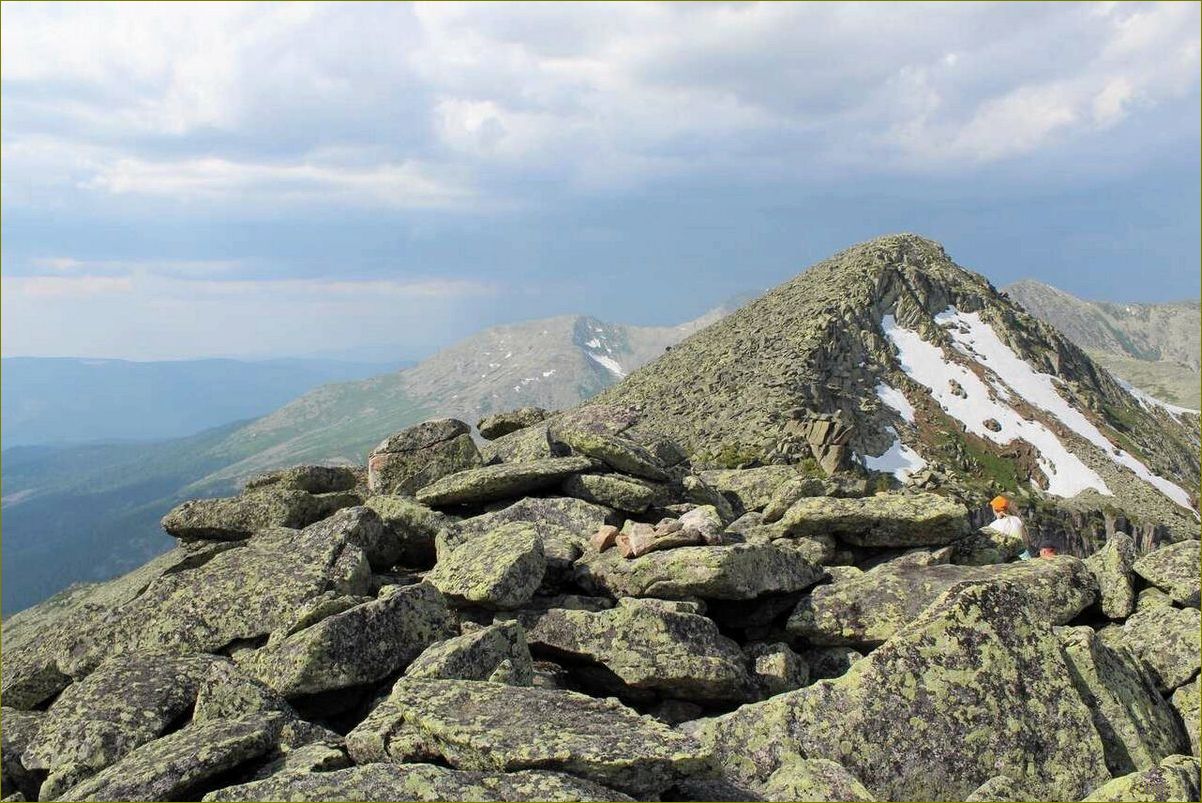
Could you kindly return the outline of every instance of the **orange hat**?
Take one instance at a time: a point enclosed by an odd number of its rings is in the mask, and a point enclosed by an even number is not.
[[[990,503],[992,509],[998,512],[1005,511],[1009,506],[1009,501],[1006,497],[998,495]]]

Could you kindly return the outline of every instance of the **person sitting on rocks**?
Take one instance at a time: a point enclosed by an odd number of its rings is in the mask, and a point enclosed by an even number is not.
[[[1000,533],[1010,536],[1017,536],[1021,538],[1025,547],[1019,558],[1026,561],[1032,557],[1025,527],[1020,517],[1015,513],[1013,504],[1007,497],[1000,495],[992,499],[990,505],[995,516],[995,521],[989,524],[988,528]]]

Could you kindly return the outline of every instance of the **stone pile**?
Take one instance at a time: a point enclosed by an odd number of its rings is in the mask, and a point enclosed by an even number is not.
[[[4,621],[2,786],[5,800],[1183,800],[1198,798],[1199,542],[1187,540],[1141,556],[1121,533],[1095,556],[1017,562],[1015,543],[971,528],[965,505],[935,493],[874,493],[855,475],[813,476],[792,465],[695,471],[672,441],[633,433],[638,411],[596,405],[559,416],[532,409],[492,416],[477,427],[489,441],[479,448],[463,421],[435,420],[388,437],[370,456],[367,469],[300,467],[255,478],[238,497],[184,503],[163,520],[179,546],[122,579],[69,591]]]

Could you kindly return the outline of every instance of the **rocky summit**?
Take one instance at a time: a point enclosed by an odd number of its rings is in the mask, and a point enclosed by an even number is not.
[[[125,577],[76,587],[4,621],[0,721],[3,800],[713,801],[718,800],[1194,800],[1199,792],[1199,550],[1193,499],[1176,491],[1197,486],[1196,434],[1179,414],[1136,399],[1054,331],[1028,317],[925,239],[898,235],[842,253],[693,337],[594,402],[568,411],[502,410],[479,423],[480,443],[461,420],[440,417],[390,434],[361,467],[300,466],[255,478],[236,496],[182,503],[162,520],[176,547]],[[1030,542],[985,527],[983,497],[1007,490],[1030,523]],[[1023,549],[1052,538],[1062,554],[1019,560]]]

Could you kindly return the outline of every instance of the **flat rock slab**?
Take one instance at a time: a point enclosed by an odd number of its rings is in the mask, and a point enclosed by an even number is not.
[[[190,725],[174,733],[141,746],[115,764],[66,791],[60,799],[75,801],[110,801],[133,800],[161,801],[196,799],[205,782],[269,752],[274,746],[281,718],[278,714],[214,721]]]
[[[1064,628],[1059,634],[1071,679],[1081,697],[1089,707],[1105,750],[1109,771],[1115,776],[1152,768],[1168,756],[1186,752],[1189,747],[1187,735],[1169,704],[1161,697],[1147,668],[1130,650],[1121,646],[1113,650],[1105,646],[1090,627]]]
[[[240,540],[249,538],[257,532],[273,527],[303,528],[330,512],[322,500],[308,492],[268,486],[233,497],[189,500],[172,509],[162,520],[162,527],[169,534],[183,541],[208,540]]]
[[[1167,758],[1156,767],[1116,778],[1091,792],[1085,801],[1104,803],[1122,803],[1140,801],[1198,801],[1202,788],[1199,778],[1199,758],[1180,755]]]
[[[1032,604],[1015,583],[999,582],[957,584],[872,654],[854,663],[845,675],[738,709],[732,714],[696,723],[688,729],[715,752],[715,759],[729,776],[744,783],[761,784],[787,762],[799,758],[827,758],[841,764],[879,800],[962,800],[992,776],[1003,774],[1019,780],[1028,800],[1077,800],[1109,778],[1102,745],[1088,710],[1071,684],[1053,628],[1031,615]]]
[[[743,701],[756,698],[753,686],[745,667],[745,659],[737,643],[719,633],[717,626],[707,617],[672,610],[651,600],[622,599],[616,608],[599,612],[553,609],[538,617],[529,631],[530,643],[553,656],[595,662],[613,674],[619,682],[613,691],[622,696],[623,686],[638,690],[649,690],[668,696],[701,701]]]
[[[258,475],[247,482],[244,487],[247,491],[270,486],[281,489],[301,490],[313,494],[340,492],[353,490],[358,484],[360,479],[360,470],[345,466],[304,465],[273,471]]]
[[[617,597],[632,596],[677,599],[692,597],[735,600],[752,599],[770,593],[799,591],[817,582],[823,575],[823,569],[811,563],[798,551],[769,544],[736,544],[728,545],[682,547],[654,552],[632,559],[623,558],[616,550],[589,554],[576,563],[577,581],[588,590]]]
[[[883,643],[948,589],[960,582],[971,580],[1008,579],[1023,587],[1033,604],[1032,615],[1051,624],[1067,624],[1096,600],[1095,580],[1082,561],[1070,556],[1058,556],[1051,559],[1039,559],[1017,563],[987,566],[889,564],[818,587],[800,601],[787,623],[788,632],[819,645],[875,646]]]
[[[794,535],[833,534],[850,545],[869,547],[893,547],[947,544],[968,533],[968,512],[964,505],[950,498],[930,493],[913,494],[886,494],[860,498],[808,497],[794,502],[781,519],[788,533]]]
[[[211,656],[182,657],[129,655],[111,658],[85,678],[69,686],[48,709],[40,729],[24,751],[22,762],[26,768],[47,770],[52,773],[62,766],[75,764],[95,771],[108,766],[139,746],[156,738],[194,705],[201,683],[213,664],[221,660]]]
[[[636,442],[600,430],[556,424],[549,430],[552,442],[563,443],[577,453],[596,459],[617,471],[661,483],[669,478],[667,472],[654,455]]]
[[[419,489],[445,476],[482,465],[482,458],[470,434],[470,428],[462,421],[447,418],[428,421],[389,436],[368,457],[368,486],[372,493],[412,495]]]
[[[1194,755],[1198,755],[1200,746],[1199,739],[1200,719],[1202,719],[1200,695],[1201,691],[1199,678],[1195,677],[1191,682],[1180,687],[1173,692],[1170,702],[1180,717],[1185,726],[1188,735],[1190,746],[1189,752]]]
[[[415,496],[419,503],[436,507],[454,505],[477,504],[514,497],[557,485],[570,475],[589,470],[594,464],[586,457],[545,458],[521,463],[505,463],[462,471],[446,476],[419,490]]]
[[[412,662],[405,671],[405,677],[433,679],[489,680],[497,678],[501,672],[506,674],[506,682],[518,686],[530,686],[533,680],[533,664],[524,629],[518,622],[500,622],[490,626],[433,644]]]
[[[1167,592],[1177,604],[1199,607],[1200,583],[1200,556],[1198,540],[1187,540],[1163,547],[1145,555],[1134,562],[1133,571],[1151,584]]]
[[[310,626],[258,650],[243,664],[243,668],[283,695],[293,697],[359,686],[379,681],[402,670],[431,644],[453,636],[457,631],[454,620],[441,595],[429,584],[419,583],[414,585],[386,588],[379,598],[325,618]]]
[[[528,406],[509,411],[500,412],[480,419],[477,425],[477,429],[482,437],[490,441],[536,424],[544,420],[548,415],[548,411],[540,407]]]
[[[692,739],[611,700],[600,700],[565,690],[515,687],[501,684],[451,680],[400,679],[388,698],[347,736],[347,748],[357,764],[386,761],[408,763],[416,753],[441,758],[457,769],[509,772],[535,768],[567,772],[644,800],[660,793],[681,778],[705,770],[709,759]]]
[[[1192,608],[1179,609],[1169,605],[1157,605],[1136,611],[1124,624],[1117,638],[1120,643],[1131,648],[1150,668],[1158,686],[1163,691],[1170,691],[1184,684],[1199,671],[1202,642],[1199,629],[1202,625],[1198,609]]]
[[[662,494],[662,487],[657,487],[649,483],[614,474],[580,474],[569,477],[561,486],[562,492],[568,496],[580,499],[630,513],[642,513]]]
[[[533,525],[515,522],[502,525],[489,533],[477,537],[452,549],[440,558],[436,566],[426,577],[427,581],[454,600],[496,608],[516,608],[531,598],[542,582],[546,569],[546,562],[543,544]]]
[[[566,774],[541,770],[527,770],[509,773],[461,771],[428,764],[399,764],[376,763],[330,772],[276,775],[264,780],[225,788],[205,795],[203,801],[234,801],[257,800],[288,801],[315,801],[350,800],[367,802],[402,801],[477,801],[481,802],[504,801],[630,801],[629,797],[606,787]]]
[[[722,469],[701,471],[699,476],[708,486],[724,494],[730,501],[735,502],[742,511],[762,511],[768,505],[776,491],[785,484],[800,477],[796,469],[790,466],[779,466],[771,465],[748,469]]]

